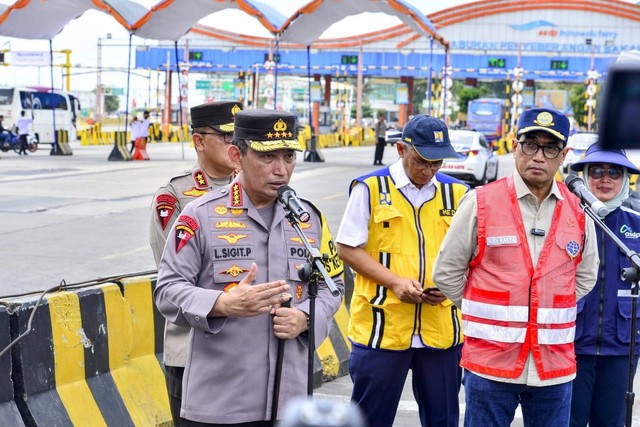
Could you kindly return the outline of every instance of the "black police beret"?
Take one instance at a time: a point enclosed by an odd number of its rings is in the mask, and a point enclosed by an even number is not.
[[[302,147],[296,137],[295,124],[295,115],[289,112],[264,109],[252,109],[239,112],[235,115],[235,137],[247,140],[250,146],[253,150],[263,152],[284,149],[293,149],[298,151],[302,151]]]
[[[242,110],[243,106],[242,102],[230,101],[220,101],[198,105],[190,109],[191,117],[191,125],[192,129],[209,126],[224,133],[234,133],[234,115],[238,112]]]

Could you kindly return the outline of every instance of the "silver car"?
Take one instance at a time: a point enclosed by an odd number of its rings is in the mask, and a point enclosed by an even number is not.
[[[588,147],[597,141],[598,135],[594,133],[577,133],[569,136],[566,147],[569,149],[562,165],[562,170],[564,174],[568,174],[570,171],[570,166],[584,157]]]
[[[496,180],[498,176],[498,170],[499,160],[493,149],[482,133],[470,130],[450,130],[449,134],[451,141],[453,147],[460,157],[457,159],[445,159],[442,167],[440,171],[461,180],[474,185],[482,185]]]

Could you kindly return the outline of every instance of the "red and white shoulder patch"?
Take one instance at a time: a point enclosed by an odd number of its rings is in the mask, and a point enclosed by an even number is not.
[[[175,235],[176,253],[178,253],[187,243],[192,237],[194,237],[199,226],[198,222],[193,218],[187,215],[180,215],[176,222],[175,231]]]
[[[161,194],[156,197],[156,210],[158,217],[158,219],[164,231],[167,225],[175,210],[175,206],[178,200],[173,196],[169,194]]]

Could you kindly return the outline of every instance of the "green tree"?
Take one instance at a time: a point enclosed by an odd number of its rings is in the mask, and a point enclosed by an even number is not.
[[[469,101],[480,98],[485,96],[489,93],[489,89],[485,86],[474,87],[464,86],[461,82],[457,81],[458,82],[454,82],[453,93],[457,101],[460,113],[466,114],[468,109],[468,105]]]
[[[587,110],[585,109],[586,101],[585,95],[586,91],[586,86],[583,84],[575,84],[570,88],[569,95],[569,102],[573,111],[575,121],[578,125],[582,126],[587,123]]]
[[[373,110],[371,106],[367,103],[362,105],[362,118],[368,118],[373,117]],[[351,115],[354,119],[355,118],[357,114],[357,106],[354,102],[351,107]]]
[[[120,102],[118,97],[113,95],[104,95],[105,112],[110,113],[118,111]]]

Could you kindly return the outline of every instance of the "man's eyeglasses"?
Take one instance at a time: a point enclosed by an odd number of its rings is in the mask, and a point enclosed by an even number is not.
[[[611,167],[607,169],[600,167],[593,167],[588,169],[588,173],[589,177],[596,179],[600,179],[604,177],[605,174],[607,174],[611,180],[618,180],[622,177],[623,173],[622,169],[615,167]]]
[[[562,148],[556,145],[540,145],[532,141],[525,140],[521,141],[518,141],[521,145],[523,153],[528,156],[535,156],[538,150],[542,149],[544,157],[548,159],[555,159],[561,154]]]
[[[202,135],[208,135],[210,134],[219,136],[223,139],[225,143],[229,144],[233,142],[233,133],[210,132],[209,132],[195,132]]]
[[[444,160],[441,160],[437,161],[424,161],[420,163],[425,166],[429,166],[432,169],[438,169],[442,167],[444,162],[442,161]]]
[[[415,146],[412,144],[405,143],[405,145],[411,146],[415,151],[418,155],[420,159],[420,161],[416,161],[417,164],[424,167],[429,167],[432,169],[438,169],[442,167],[444,162],[443,160],[432,161],[426,160],[420,156]]]

